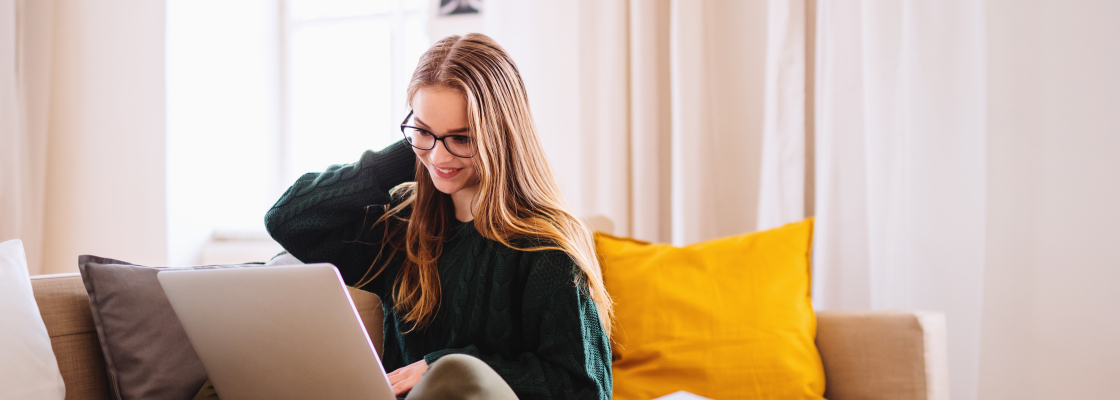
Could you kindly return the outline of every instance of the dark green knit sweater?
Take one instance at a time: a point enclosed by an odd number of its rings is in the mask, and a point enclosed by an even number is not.
[[[578,267],[566,254],[558,251],[523,252],[487,239],[475,230],[473,222],[450,221],[451,228],[438,264],[441,292],[440,308],[428,328],[407,333],[409,325],[394,314],[391,292],[404,255],[397,254],[379,277],[362,288],[381,297],[385,310],[383,366],[389,372],[422,359],[430,364],[445,354],[462,353],[480,358],[500,374],[521,399],[609,399],[612,391],[611,350],[587,287],[575,284]],[[325,172],[305,174],[284,194],[264,218],[270,235],[295,257],[307,263],[328,262],[337,266],[346,283],[354,286],[371,267],[383,240],[401,240],[397,237],[384,238],[385,226],[373,224],[391,201],[389,190],[399,184],[414,180],[416,158],[408,144],[398,142],[379,152],[366,151],[357,163],[331,166]]]

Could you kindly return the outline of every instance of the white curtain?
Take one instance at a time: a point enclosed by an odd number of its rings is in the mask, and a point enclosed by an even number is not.
[[[567,199],[579,215],[590,218],[599,229],[647,240],[683,244],[750,231],[756,227],[762,127],[767,15],[765,2],[634,0],[543,2],[496,0],[487,2],[484,33],[489,34],[512,54],[528,87],[536,121],[554,171]]]
[[[26,248],[30,274],[76,272],[78,254],[99,254],[157,266],[166,263],[166,225],[164,177],[163,3],[143,0],[92,1],[0,0],[0,240],[22,238]]]
[[[813,21],[808,20],[813,13],[815,0],[769,0],[768,5],[764,120],[758,219],[758,230],[765,230],[800,220],[811,214],[811,199],[807,199],[807,158],[806,147],[812,120],[807,113],[811,108],[811,78],[806,74],[812,72],[812,60],[807,51],[812,50],[812,37],[807,36]]]
[[[951,396],[955,400],[975,400],[977,392],[985,238],[986,128],[984,3],[966,0],[928,1],[867,0],[859,2],[820,2],[818,10],[816,92],[816,206],[814,301],[818,309],[924,309],[947,313]]]
[[[47,138],[51,64],[51,53],[53,1],[0,0],[0,241],[18,238],[23,240],[28,260],[29,274],[38,274],[42,269],[43,228],[47,164]]]

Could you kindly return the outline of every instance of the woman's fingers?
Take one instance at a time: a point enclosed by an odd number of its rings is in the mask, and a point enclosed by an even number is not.
[[[389,379],[391,385],[396,385],[401,382],[416,374],[415,373],[415,368],[412,366],[407,366],[399,369],[387,375]]]
[[[392,388],[394,392],[394,395],[399,396],[411,390],[420,380],[421,374],[413,374],[403,379],[399,382],[393,385]]]
[[[394,386],[398,384],[401,381],[406,378],[406,374],[389,374],[391,375],[387,375],[389,379],[390,384]]]
[[[405,385],[401,384],[397,384],[392,387],[394,395],[396,396],[400,396],[406,393],[410,388],[405,388]]]
[[[427,369],[427,364],[423,359],[412,364],[398,369],[387,375],[394,392],[398,396],[411,390],[419,381],[423,374]]]

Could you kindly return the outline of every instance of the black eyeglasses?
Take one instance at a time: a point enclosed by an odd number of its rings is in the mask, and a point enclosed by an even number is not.
[[[438,142],[443,142],[445,149],[454,156],[462,158],[470,158],[475,155],[471,137],[462,135],[453,135],[439,136],[422,128],[406,125],[414,113],[411,111],[402,123],[401,129],[406,141],[412,146],[417,149],[424,150],[433,150]]]

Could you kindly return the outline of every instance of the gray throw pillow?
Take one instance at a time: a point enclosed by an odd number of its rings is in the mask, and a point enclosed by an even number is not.
[[[88,293],[93,318],[105,359],[111,390],[117,400],[144,399],[190,400],[194,397],[207,379],[204,368],[156,278],[158,271],[198,269],[234,268],[258,265],[253,264],[191,267],[187,268],[158,268],[142,266],[112,259],[82,254],[79,258],[79,270]]]

